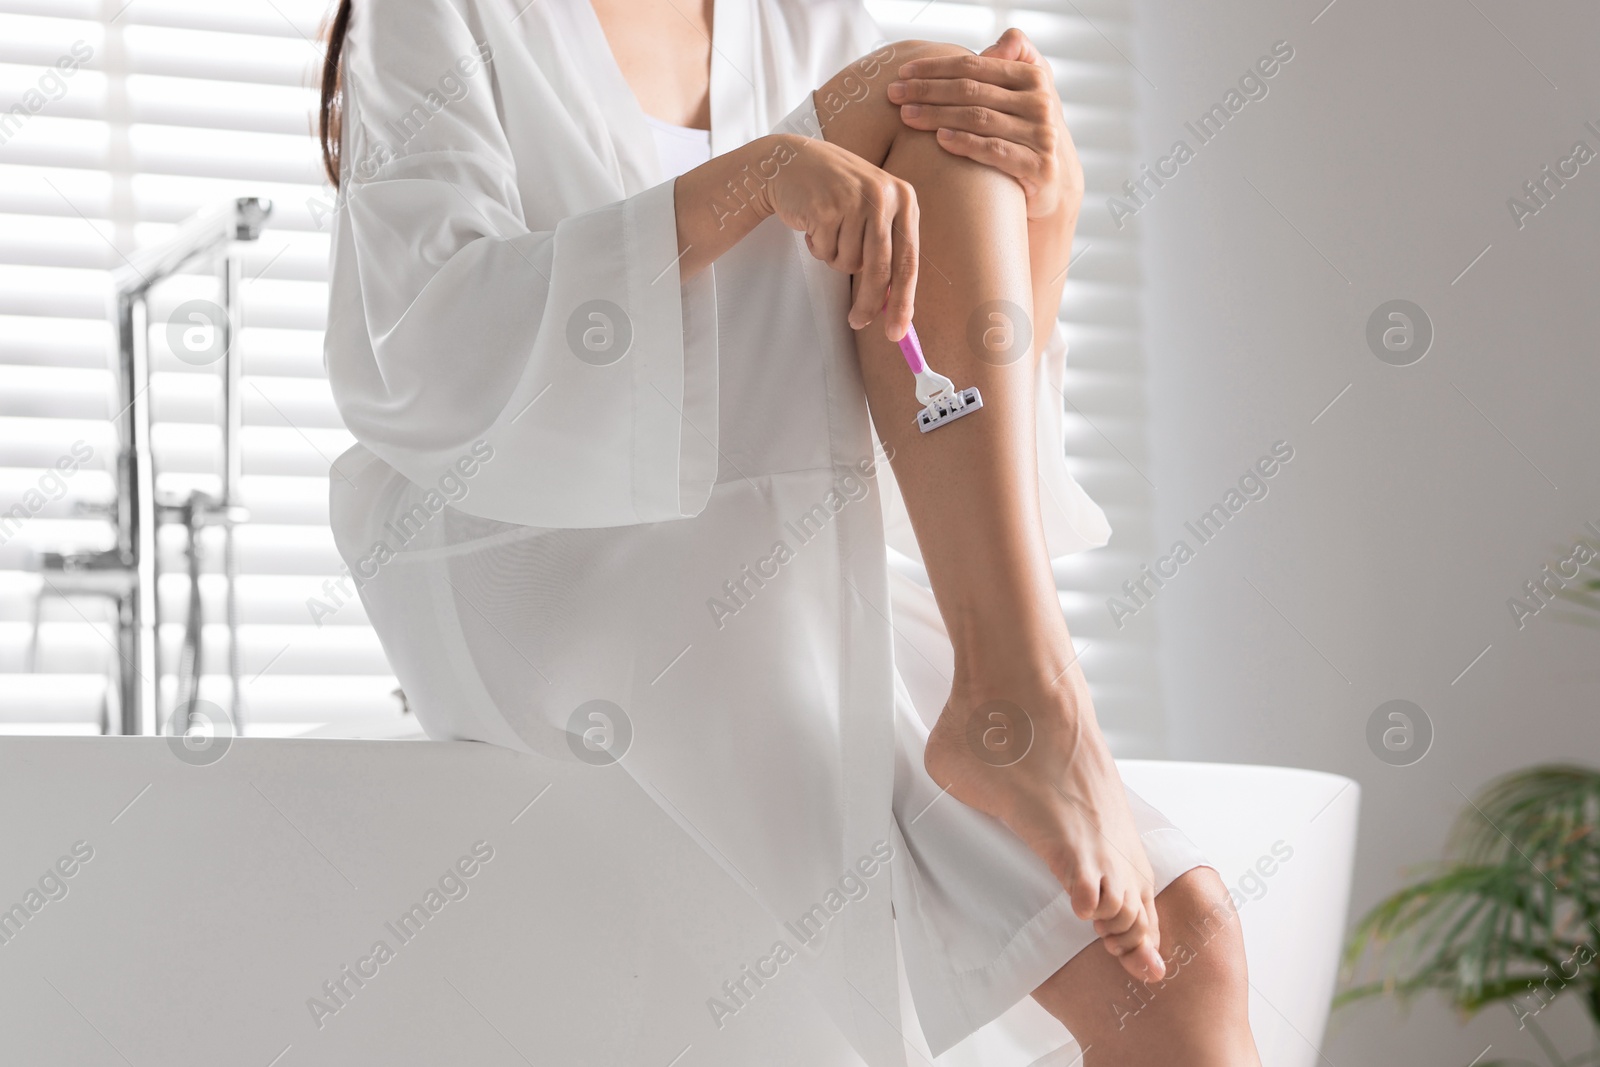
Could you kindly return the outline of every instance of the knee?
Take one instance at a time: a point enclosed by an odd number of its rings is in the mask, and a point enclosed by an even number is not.
[[[959,45],[921,40],[907,40],[885,43],[840,71],[816,91],[812,100],[827,140],[843,143],[870,160],[887,148],[887,141],[902,133],[918,133],[901,123],[899,106],[889,100],[886,87],[898,78],[898,71],[906,63],[915,59],[972,54],[970,50]]]
[[[1157,897],[1163,958],[1168,962],[1168,977],[1185,976],[1179,984],[1191,989],[1205,989],[1208,999],[1231,1001],[1242,1006],[1247,1002],[1248,979],[1241,925],[1232,900],[1217,873],[1209,868],[1198,868],[1180,877]]]
[[[905,40],[887,43],[874,55],[886,52],[890,55],[883,65],[890,67],[890,75],[894,74],[900,66],[915,59],[934,58],[950,56],[973,55],[971,49],[955,44],[944,42],[917,40]]]
[[[884,43],[841,70],[833,81],[843,84],[854,78],[854,84],[881,87],[896,79],[900,68],[911,60],[960,55],[972,55],[971,50],[959,45],[942,42],[918,40],[904,40]]]

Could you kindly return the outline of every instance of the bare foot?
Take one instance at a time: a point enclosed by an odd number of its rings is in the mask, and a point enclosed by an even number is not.
[[[1097,726],[1082,673],[1073,664],[1054,685],[1044,679],[1001,685],[958,682],[926,744],[924,765],[933,780],[960,801],[1001,820],[1044,861],[1069,894],[1075,914],[1093,923],[1108,951],[1139,981],[1159,981],[1164,975],[1154,897],[1153,874],[1115,766]]]

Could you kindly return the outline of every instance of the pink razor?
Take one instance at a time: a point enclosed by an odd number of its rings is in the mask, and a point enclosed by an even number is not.
[[[916,379],[916,393],[919,402],[926,406],[917,415],[918,428],[925,433],[981,408],[983,402],[976,386],[958,391],[950,379],[931,370],[927,365],[914,327],[908,324],[908,331],[898,342],[905,359]]]

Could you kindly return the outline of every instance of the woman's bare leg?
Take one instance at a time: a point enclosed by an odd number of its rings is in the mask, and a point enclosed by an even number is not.
[[[1091,947],[1079,953],[1034,993],[1035,999],[1068,1027],[1084,1052],[1083,1067],[1160,1067],[1177,1062],[1189,1067],[1260,1067],[1248,1020],[1248,987],[1242,941],[1234,908],[1220,879],[1210,868],[1198,868],[1179,877],[1156,897],[1167,977],[1151,984],[1131,980],[1109,956]]]
[[[985,400],[982,410],[924,435],[917,430],[914,382],[898,350],[876,323],[857,332],[858,351],[874,425],[887,446],[956,656],[951,696],[928,742],[925,763],[932,778],[959,800],[1002,819],[1046,862],[1070,894],[1079,917],[1096,920],[1105,945],[1136,978],[1161,977],[1151,872],[1113,761],[1102,739],[1062,613],[1044,542],[1036,467],[1034,351],[1010,359],[981,358],[967,339],[972,318],[1004,302],[1016,308],[1030,308],[1033,298],[1023,193],[1011,177],[942,150],[931,133],[906,128],[882,91],[900,65],[915,56],[965,51],[948,45],[903,41],[871,78],[851,67],[816,94],[824,136],[913,185],[920,205],[921,256],[914,320],[931,366],[962,387],[977,386]]]
[[[925,435],[916,430],[914,384],[901,356],[877,323],[857,332],[857,348],[876,430],[892,449],[892,461],[956,655],[951,697],[929,739],[925,760],[930,774],[958,799],[1003,819],[1043,858],[1070,893],[1079,915],[1094,918],[1111,955],[1092,945],[1068,961],[1033,994],[1088,1049],[1086,1063],[1153,1067],[1179,1061],[1199,1067],[1258,1067],[1248,1023],[1243,948],[1231,903],[1216,873],[1204,867],[1180,877],[1155,898],[1148,863],[1116,770],[1098,729],[1083,675],[1076,665],[1046,553],[1038,493],[1034,415],[1037,346],[1011,360],[979,357],[967,337],[972,315],[998,300],[1027,309],[1042,289],[1031,277],[1023,195],[1009,177],[941,150],[932,135],[907,128],[882,91],[900,65],[917,56],[965,50],[923,42],[902,42],[842,73],[816,94],[826,137],[914,186],[920,207],[921,266],[916,304],[916,325],[932,366],[962,386],[977,385],[985,398],[982,410]],[[1132,939],[1149,942],[1143,950],[1128,952]]]

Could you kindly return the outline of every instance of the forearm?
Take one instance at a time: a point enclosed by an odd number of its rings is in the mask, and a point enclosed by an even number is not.
[[[766,191],[778,168],[794,158],[796,138],[783,135],[766,135],[680,175],[674,189],[681,279],[694,277],[739,242],[773,212]]]

